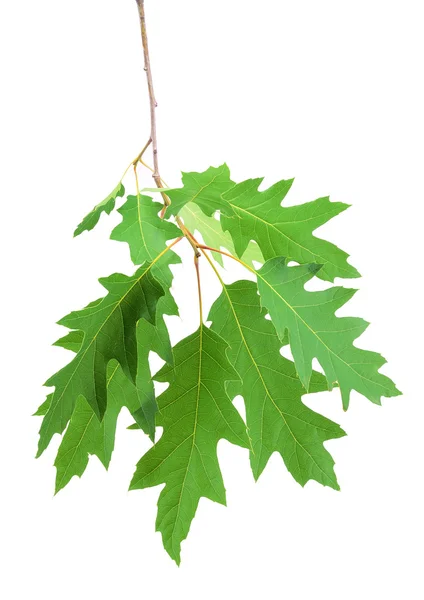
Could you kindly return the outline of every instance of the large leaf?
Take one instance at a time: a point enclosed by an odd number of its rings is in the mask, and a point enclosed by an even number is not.
[[[287,329],[293,356],[299,376],[305,387],[309,389],[312,370],[312,359],[317,358],[325,373],[330,387],[338,382],[342,396],[344,409],[348,408],[351,390],[356,390],[376,404],[381,404],[381,396],[390,397],[400,394],[391,380],[379,372],[380,367],[387,361],[379,354],[358,348],[352,344],[367,329],[368,323],[361,319],[350,317],[336,317],[335,312],[344,305],[354,294],[356,290],[334,287],[324,291],[310,292],[305,290],[304,286],[320,269],[318,265],[288,266],[285,258],[276,258],[267,262],[258,273],[258,285],[263,305],[267,307],[279,336],[283,339]]]
[[[212,307],[209,318],[212,322],[212,328],[230,344],[229,359],[240,376],[240,381],[230,383],[231,396],[241,394],[245,401],[248,430],[252,443],[250,461],[255,480],[260,476],[273,452],[280,452],[288,470],[301,485],[312,479],[338,490],[337,480],[333,469],[334,461],[323,445],[325,441],[346,435],[338,425],[311,410],[302,403],[301,398],[306,392],[296,374],[294,364],[280,354],[281,343],[271,322],[265,319],[266,311],[260,307],[256,284],[249,281],[239,281],[231,285],[225,285],[221,295]],[[325,378],[314,371],[309,391],[316,392],[327,390]]]
[[[180,216],[182,217],[187,228],[193,233],[197,231],[201,234],[206,245],[219,249],[224,248],[234,255],[236,254],[233,242],[231,236],[228,232],[224,232],[219,221],[213,217],[209,217],[194,203],[189,203],[180,212]],[[254,261],[260,264],[264,262],[259,246],[254,242],[250,242],[243,256],[244,261],[250,264]],[[216,261],[222,266],[223,262],[221,254],[214,252],[213,255]]]
[[[143,319],[137,323],[138,353],[138,366],[135,386],[125,374],[117,361],[110,361],[107,368],[107,406],[103,421],[99,421],[91,407],[82,396],[78,398],[72,415],[58,451],[55,463],[57,469],[56,484],[56,493],[68,484],[73,476],[81,477],[86,468],[90,455],[96,455],[107,470],[114,448],[117,419],[123,407],[127,407],[136,420],[137,428],[143,430],[154,442],[155,420],[157,409],[154,389],[148,360],[150,348],[160,354],[162,347],[153,325]],[[59,340],[54,344],[77,353],[85,337],[82,331],[71,331],[68,335]],[[46,415],[54,394],[50,394],[34,415]]]
[[[171,383],[168,389],[158,398],[163,434],[157,444],[143,456],[137,467],[129,489],[137,489],[166,484],[160,495],[156,527],[162,534],[164,546],[174,561],[180,563],[180,545],[187,535],[201,496],[225,505],[225,490],[218,462],[216,448],[219,440],[224,439],[243,447],[249,447],[244,423],[226,393],[225,383],[238,377],[226,357],[227,344],[215,333],[202,325],[199,330],[176,345],[174,349],[175,367],[165,366],[154,378],[158,381]]]
[[[222,194],[235,185],[230,176],[230,172],[226,164],[216,168],[211,167],[204,172],[199,173],[195,172],[183,173],[182,178],[183,187],[167,191],[167,194],[171,200],[171,204],[167,210],[167,216],[177,215],[184,206],[189,203],[194,203],[198,205],[206,215],[210,216],[215,212],[219,210],[223,213],[231,216],[234,212],[227,202],[223,201]]]
[[[81,395],[85,398],[100,420],[105,414],[107,399],[107,365],[110,360],[115,359],[119,362],[126,376],[134,382],[137,370],[137,353],[136,324],[142,318],[154,323],[157,302],[164,292],[160,285],[151,275],[151,265],[143,265],[131,278],[121,274],[115,274],[99,281],[109,293],[103,299],[79,311],[74,312],[58,322],[70,329],[84,331],[84,338],[80,349],[72,361],[47,381],[45,385],[55,387],[51,404],[41,426],[38,456],[42,453],[55,433],[62,433],[72,415],[77,398]]]
[[[116,199],[124,196],[125,189],[121,181],[112,192],[100,203],[93,208],[91,212],[86,215],[80,224],[79,224],[74,233],[74,237],[78,236],[84,231],[92,230],[97,224],[102,213],[110,214],[115,207]]]
[[[151,261],[164,249],[166,241],[179,237],[181,234],[180,230],[172,223],[162,220],[158,215],[162,207],[162,205],[153,201],[151,197],[143,195],[136,196],[128,196],[127,201],[118,211],[122,216],[124,220],[112,231],[111,239],[128,243],[133,263],[139,265],[147,261]]]
[[[291,187],[293,180],[281,181],[264,191],[258,190],[263,178],[244,181],[223,194],[223,198],[235,212],[236,217],[221,216],[222,227],[231,233],[238,257],[242,257],[251,239],[258,243],[265,260],[281,256],[287,257],[301,264],[314,262],[324,265],[318,274],[321,279],[333,281],[335,277],[351,278],[360,277],[358,271],[347,262],[348,255],[334,245],[313,235],[314,230],[348,208],[348,205],[337,202],[330,202],[329,198],[321,198],[312,202],[290,207],[282,207],[281,203]]]

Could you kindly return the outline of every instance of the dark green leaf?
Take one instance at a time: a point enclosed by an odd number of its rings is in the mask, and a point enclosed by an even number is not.
[[[136,324],[142,318],[154,323],[157,302],[163,294],[162,288],[150,273],[151,265],[143,265],[131,278],[121,274],[115,274],[100,281],[109,293],[101,301],[65,317],[58,323],[74,330],[84,331],[84,339],[81,347],[74,359],[65,367],[47,381],[45,385],[56,387],[49,410],[44,418],[41,429],[38,456],[42,453],[55,433],[62,433],[72,414],[78,397],[83,395],[100,420],[105,413],[107,400],[106,377],[107,363],[114,358],[119,362],[126,376],[134,382],[137,370],[137,353]]]

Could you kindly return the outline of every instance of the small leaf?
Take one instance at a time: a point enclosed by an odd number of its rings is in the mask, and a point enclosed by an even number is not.
[[[339,489],[333,467],[335,463],[323,444],[326,440],[343,437],[345,433],[337,424],[314,412],[302,403],[301,397],[306,392],[296,374],[294,364],[280,354],[281,343],[271,322],[265,319],[266,311],[260,307],[256,284],[249,281],[239,281],[231,285],[225,285],[222,294],[214,304],[208,317],[212,322],[212,329],[230,343],[229,359],[240,376],[240,381],[232,382],[227,388],[231,396],[242,395],[245,403],[248,429],[252,444],[250,460],[255,480],[260,476],[272,454],[277,451],[282,457],[287,468],[297,482],[304,486],[310,478],[335,489]],[[314,371],[309,391],[316,392],[327,390],[325,378]]]
[[[97,224],[102,213],[110,214],[115,206],[116,198],[124,196],[125,189],[121,181],[112,192],[100,203],[93,208],[77,227],[74,233],[74,237],[79,236],[82,232],[92,230]]]
[[[167,240],[175,239],[181,235],[181,231],[172,223],[163,220],[158,215],[162,207],[162,205],[153,201],[149,196],[140,195],[138,196],[128,196],[127,201],[118,211],[123,217],[122,222],[112,231],[111,239],[128,243],[133,263],[139,265],[146,261],[152,261],[165,247]]]
[[[230,179],[230,172],[226,164],[217,168],[211,167],[206,171],[201,173],[195,172],[182,174],[183,187],[179,189],[169,190],[167,193],[171,200],[171,204],[167,210],[167,216],[174,216],[178,214],[183,207],[189,203],[196,203],[208,217],[218,210],[223,214],[230,216],[234,215],[234,211],[227,202],[223,200],[222,194],[236,184]]]
[[[252,239],[258,243],[265,260],[280,256],[284,256],[301,264],[308,263],[318,263],[324,265],[317,276],[325,280],[333,281],[335,277],[351,278],[360,277],[358,271],[347,262],[348,255],[331,243],[313,236],[313,231],[340,213],[347,209],[348,205],[337,202],[330,202],[329,198],[321,198],[312,202],[286,208],[281,205],[294,180],[281,181],[264,191],[257,190],[264,179],[252,179],[239,184],[223,194],[223,198],[235,211],[236,217],[230,219],[223,213],[221,220],[223,229],[231,233],[237,254],[241,258]]]
[[[348,407],[351,390],[356,390],[374,403],[381,404],[381,396],[390,397],[400,394],[391,380],[379,372],[380,367],[386,362],[382,355],[358,348],[352,344],[367,328],[368,323],[361,319],[350,317],[336,317],[335,312],[344,305],[354,294],[356,290],[334,287],[324,291],[310,292],[305,290],[304,285],[319,271],[319,265],[289,266],[284,258],[274,258],[266,263],[258,273],[258,285],[263,305],[268,309],[277,332],[281,339],[288,330],[290,344],[299,377],[307,390],[309,389],[312,370],[312,359],[317,358],[326,375],[330,388],[337,382],[340,388],[345,411]]]
[[[225,391],[225,382],[238,378],[226,357],[227,344],[215,333],[202,325],[199,330],[177,344],[174,349],[175,367],[164,366],[154,380],[171,383],[169,387],[158,399],[163,435],[153,448],[144,455],[138,464],[130,486],[131,490],[166,484],[160,495],[156,528],[161,532],[165,549],[179,565],[181,542],[186,538],[201,496],[225,505],[225,490],[218,462],[216,449],[218,441],[223,438],[236,445],[248,448],[248,440],[244,424]]]

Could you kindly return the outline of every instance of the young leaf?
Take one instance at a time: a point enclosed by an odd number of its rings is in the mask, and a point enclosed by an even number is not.
[[[381,404],[381,396],[390,397],[400,394],[391,380],[378,371],[386,361],[380,354],[357,348],[352,343],[367,329],[368,323],[359,318],[347,317],[337,318],[335,314],[354,294],[356,290],[334,287],[324,291],[310,292],[305,290],[304,285],[321,269],[318,265],[288,266],[285,258],[274,258],[266,263],[258,273],[258,285],[263,305],[267,307],[278,334],[282,338],[287,330],[297,371],[304,386],[309,389],[313,358],[317,358],[325,373],[330,387],[337,382],[341,391],[344,409],[348,408],[351,389],[357,391],[376,404]]]
[[[164,366],[154,378],[158,381],[171,383],[168,388],[158,399],[163,435],[154,447],[145,454],[139,462],[129,489],[139,489],[166,484],[160,495],[158,505],[157,530],[161,532],[165,549],[179,565],[181,542],[186,538],[199,501],[202,496],[225,505],[225,492],[216,452],[217,442],[223,438],[239,446],[248,447],[248,440],[244,423],[226,393],[225,382],[239,378],[226,358],[227,344],[218,335],[202,325],[198,331],[177,344],[174,349],[175,367]]]
[[[118,211],[122,216],[124,220],[112,231],[111,239],[128,243],[133,263],[139,265],[146,261],[152,261],[165,247],[166,241],[179,237],[181,234],[180,230],[172,223],[162,220],[158,215],[162,207],[162,205],[153,201],[149,196],[140,195],[138,196],[128,196],[127,201]]]
[[[124,196],[125,189],[121,181],[116,187],[102,202],[95,206],[89,214],[83,219],[74,232],[74,237],[78,236],[84,231],[92,230],[97,224],[102,213],[104,212],[109,215],[115,207],[116,198]]]
[[[348,205],[337,202],[330,202],[329,198],[323,198],[304,204],[285,208],[280,205],[292,185],[293,180],[281,181],[264,191],[257,190],[264,179],[252,179],[239,184],[223,194],[223,198],[234,209],[236,217],[230,218],[224,214],[220,217],[223,229],[231,233],[238,257],[242,257],[251,239],[258,243],[265,260],[281,256],[285,256],[301,264],[314,262],[324,265],[317,275],[324,280],[333,281],[335,277],[352,278],[360,276],[357,270],[347,262],[348,255],[333,244],[313,236],[314,230],[348,208]]]
[[[49,443],[54,433],[62,433],[71,416],[77,399],[80,395],[84,396],[96,414],[101,420],[106,409],[106,371],[108,362],[114,358],[120,363],[125,375],[134,381],[137,370],[137,356],[136,323],[142,318],[154,323],[157,302],[164,292],[159,284],[150,273],[151,265],[142,265],[131,278],[118,273],[99,281],[109,293],[103,299],[62,319],[59,323],[71,329],[84,331],[84,339],[81,347],[74,359],[66,366],[48,380],[45,385],[55,387],[51,404],[41,426],[38,456],[42,453]]]
[[[222,194],[236,184],[230,178],[230,172],[227,165],[225,164],[217,168],[211,167],[204,172],[200,173],[195,172],[182,174],[183,187],[181,188],[168,191],[167,194],[171,200],[171,204],[167,210],[167,216],[176,216],[187,203],[196,203],[208,217],[215,212],[219,210],[224,214],[231,216],[235,214],[230,205],[222,199]]]
[[[231,285],[225,285],[222,294],[214,304],[208,317],[212,322],[211,328],[230,343],[229,359],[240,376],[240,381],[232,382],[228,389],[232,396],[241,394],[245,401],[248,430],[252,443],[250,461],[255,480],[260,476],[273,452],[280,452],[287,468],[297,482],[304,486],[310,478],[335,489],[339,489],[333,467],[335,463],[323,444],[327,440],[341,437],[346,435],[337,424],[314,412],[302,403],[301,398],[305,391],[296,374],[294,364],[280,354],[281,343],[271,322],[265,319],[266,311],[260,307],[256,284],[249,281],[239,281]],[[327,389],[325,378],[321,374],[314,372],[311,379],[310,392],[319,392]]]
[[[213,217],[208,217],[195,203],[191,203],[184,206],[179,214],[183,218],[185,226],[192,232],[198,231],[201,234],[206,245],[219,249],[222,247],[226,248],[231,254],[236,255],[234,245],[231,236],[228,232],[224,232],[219,221]],[[253,264],[253,261],[260,263],[264,262],[259,246],[254,242],[250,242],[243,255],[243,260],[249,264]],[[212,252],[214,259],[223,267],[222,254]]]

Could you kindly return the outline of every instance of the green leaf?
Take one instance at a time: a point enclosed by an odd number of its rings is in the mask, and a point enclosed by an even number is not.
[[[146,322],[146,326],[149,330],[150,349],[158,354],[163,360],[169,364],[173,364],[173,354],[169,336],[168,330],[163,318],[164,315],[175,316],[179,316],[179,311],[171,292],[171,288],[173,280],[173,275],[170,267],[181,263],[181,258],[172,251],[168,251],[162,259],[152,267],[152,273],[164,290],[164,296],[159,299],[156,314],[156,320],[155,327]]]
[[[105,417],[109,410],[110,404],[122,407],[126,406],[136,419],[138,427],[154,441],[155,427],[155,415],[157,411],[154,388],[149,365],[149,351],[154,351],[166,361],[168,357],[168,351],[163,342],[161,334],[157,332],[157,327],[142,318],[137,324],[137,373],[135,385],[130,381],[116,361],[110,361],[107,368],[107,406]],[[54,344],[77,353],[82,345],[84,335],[82,331],[72,331],[67,335]],[[164,300],[160,297],[157,307]],[[171,353],[171,364],[173,358]]]
[[[143,430],[154,442],[155,432],[155,417],[157,409],[153,384],[148,360],[150,351],[156,352],[167,364],[173,364],[173,355],[167,328],[163,318],[163,314],[178,315],[178,309],[169,290],[172,284],[173,276],[169,266],[181,263],[180,258],[170,250],[161,259],[160,263],[152,265],[152,271],[157,277],[165,291],[165,295],[158,299],[156,311],[156,324],[154,325],[143,319],[138,322],[137,327],[138,351],[138,359],[136,383],[136,389],[120,368],[116,370],[113,380],[117,380],[117,385],[121,388],[123,396],[128,396],[130,401],[122,403],[129,408],[137,422],[137,428]],[[84,337],[84,332],[76,330],[70,332],[53,344],[77,353],[80,348]],[[35,415],[40,416],[45,413],[47,402],[47,400],[38,410]],[[98,305],[102,299],[89,303],[88,308]],[[135,393],[138,393],[139,403],[134,398]],[[108,383],[108,403],[109,399],[109,381]]]
[[[187,203],[196,203],[208,217],[219,210],[224,214],[231,216],[234,212],[227,202],[222,199],[222,194],[235,185],[230,176],[230,172],[226,164],[216,168],[212,167],[201,173],[194,172],[182,174],[182,178],[183,188],[171,190],[166,193],[171,200],[171,204],[167,210],[167,216],[176,216]]]
[[[381,404],[381,396],[390,397],[400,394],[391,380],[379,372],[380,367],[386,362],[382,355],[358,348],[352,344],[367,328],[368,323],[361,319],[350,317],[336,317],[335,312],[344,305],[357,291],[340,287],[333,287],[325,291],[311,292],[305,290],[304,286],[320,269],[318,265],[288,266],[285,258],[276,258],[267,262],[258,273],[258,285],[263,305],[267,307],[278,334],[282,338],[288,332],[292,352],[299,376],[305,387],[309,389],[313,359],[317,358],[325,373],[330,387],[337,382],[341,391],[344,409],[348,408],[351,389],[357,391],[376,404]]]
[[[117,420],[122,408],[126,406],[135,415],[139,411],[146,410],[139,405],[145,399],[140,397],[140,390],[132,384],[116,361],[111,361],[108,366],[108,378],[107,383],[108,399],[106,412],[101,422],[83,396],[79,396],[67,429],[63,437],[55,462],[55,466],[57,470],[55,492],[59,491],[67,485],[73,476],[81,477],[87,466],[90,455],[96,455],[107,470],[109,466],[114,448]],[[141,427],[139,419],[137,425],[146,431],[143,420]],[[154,402],[154,389],[151,381],[153,400]],[[145,405],[150,406],[150,401]],[[146,364],[143,360],[141,364]]]
[[[280,256],[284,256],[301,264],[314,262],[324,265],[317,275],[324,280],[333,281],[335,277],[351,278],[360,277],[358,271],[347,262],[348,255],[334,245],[313,235],[314,230],[348,208],[348,205],[337,202],[330,202],[329,198],[321,198],[312,202],[285,208],[280,205],[290,189],[293,180],[281,181],[264,191],[258,190],[263,178],[244,181],[223,194],[223,198],[235,211],[236,217],[230,218],[223,213],[221,220],[223,229],[231,233],[237,254],[241,259],[251,239],[258,243],[265,260]]]
[[[81,348],[71,362],[47,381],[46,385],[55,387],[51,404],[41,426],[38,456],[44,451],[54,434],[63,432],[73,412],[77,398],[83,395],[100,420],[105,413],[107,400],[106,375],[107,365],[110,360],[115,359],[119,362],[126,376],[134,382],[137,370],[137,353],[136,324],[142,318],[154,323],[157,302],[164,293],[160,285],[150,274],[151,265],[143,265],[131,278],[121,274],[115,274],[99,281],[109,292],[101,301],[72,313],[58,322],[71,329],[84,331],[84,338]]]
[[[73,476],[81,477],[87,466],[90,454],[94,454],[99,438],[102,425],[96,416],[93,410],[82,396],[79,396],[67,430],[66,431],[62,441],[54,464],[57,470],[55,489],[56,494],[69,483]]]
[[[181,231],[172,223],[163,220],[158,215],[162,207],[162,205],[153,201],[149,196],[140,195],[138,196],[128,196],[127,201],[118,211],[122,216],[124,220],[112,231],[111,239],[128,243],[130,250],[131,258],[134,264],[139,265],[147,261],[152,261],[165,247],[167,240],[175,239],[181,235]]]
[[[110,214],[115,206],[116,198],[124,196],[125,189],[121,181],[116,187],[102,202],[95,206],[89,214],[83,219],[74,232],[74,237],[78,236],[84,231],[92,230],[97,224],[102,213]]]
[[[202,210],[194,203],[189,203],[180,212],[180,216],[182,217],[187,228],[193,233],[197,231],[201,234],[206,245],[219,249],[224,248],[234,255],[236,254],[233,242],[229,233],[223,231],[220,222],[213,217],[206,216]],[[244,254],[244,261],[250,264],[254,262],[263,263],[264,261],[258,245],[254,242],[250,242]],[[223,262],[221,254],[214,252],[213,255],[216,261],[222,266]]]
[[[231,285],[225,285],[222,294],[214,304],[208,317],[212,322],[211,328],[230,343],[228,358],[240,376],[240,381],[232,382],[228,389],[231,396],[242,395],[245,402],[248,431],[252,442],[250,461],[255,480],[262,473],[271,455],[279,451],[287,468],[297,482],[304,486],[310,478],[335,489],[339,489],[333,467],[335,463],[323,444],[327,440],[344,436],[344,432],[338,425],[313,411],[302,403],[301,398],[306,392],[296,374],[294,364],[280,354],[281,343],[271,322],[265,319],[266,311],[260,307],[257,285],[249,281],[239,281]],[[325,378],[314,371],[309,391],[316,392],[327,390]]]
[[[151,260],[166,248],[166,242],[180,236],[181,232],[175,225],[162,219],[158,215],[162,205],[154,202],[149,196],[129,196],[127,201],[119,211],[123,217],[122,222],[112,231],[111,239],[123,242],[128,244],[132,261],[137,265],[146,260]],[[150,331],[150,335],[154,337],[156,346],[153,350],[168,363],[172,363],[172,351],[167,328],[162,315],[179,315],[178,308],[170,291],[173,278],[170,266],[180,264],[181,260],[174,252],[168,251],[161,261],[152,265],[152,275],[158,280],[164,291],[164,296],[158,301],[155,331]]]
[[[35,413],[34,412],[32,416],[45,416],[47,413],[51,404],[51,399],[52,401],[53,394],[49,394],[46,399],[39,407]]]
[[[55,464],[57,471],[55,493],[67,485],[74,475],[81,477],[86,468],[90,455],[96,455],[107,470],[114,449],[117,420],[122,408],[126,406],[136,420],[137,429],[142,429],[154,442],[155,420],[157,409],[154,389],[148,360],[150,348],[156,351],[161,349],[156,347],[155,326],[144,320],[140,320],[137,325],[138,355],[138,366],[135,386],[123,372],[117,361],[110,361],[107,368],[107,406],[103,421],[99,421],[94,412],[83,396],[79,397],[59,449]],[[82,331],[73,331],[55,343],[71,351],[78,352],[83,340],[84,335]],[[35,414],[45,414],[51,401],[52,393]]]
[[[222,439],[243,447],[249,446],[244,423],[226,393],[225,383],[238,377],[226,357],[227,344],[215,333],[202,325],[199,330],[176,345],[174,349],[175,367],[164,366],[154,378],[158,381],[171,383],[166,391],[158,397],[163,434],[157,444],[143,456],[137,467],[129,489],[139,489],[166,484],[160,495],[158,505],[157,530],[161,532],[165,549],[179,565],[181,542],[186,538],[201,496],[225,505],[225,490],[218,462],[216,449],[218,441]]]

